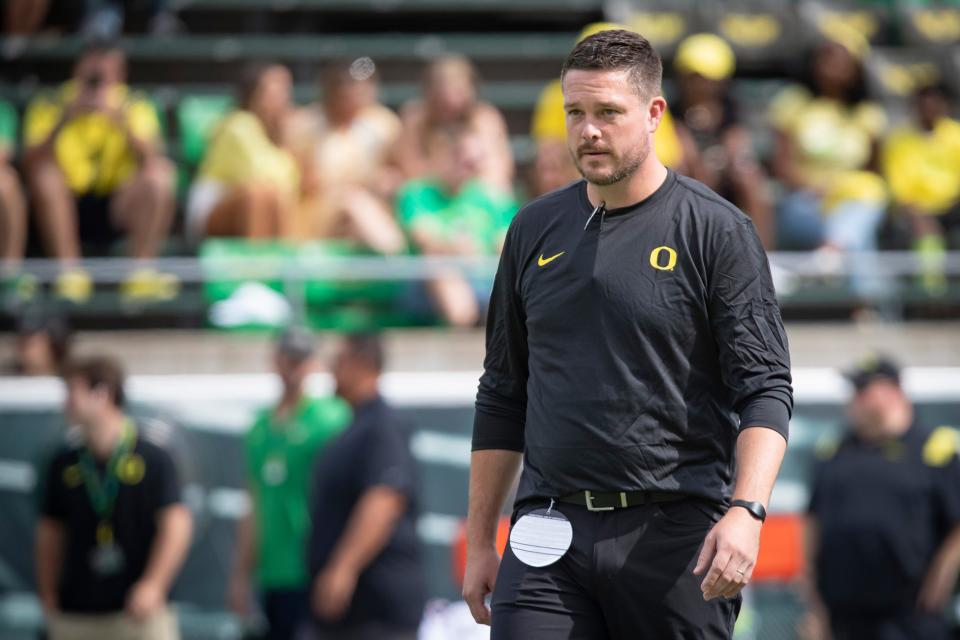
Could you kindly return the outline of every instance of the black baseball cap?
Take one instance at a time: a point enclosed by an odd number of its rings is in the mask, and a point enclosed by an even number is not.
[[[278,337],[276,344],[276,349],[281,354],[297,360],[305,360],[314,354],[316,346],[316,340],[314,334],[307,328],[302,326],[292,325],[283,330]]]
[[[864,389],[869,383],[883,379],[890,380],[899,385],[900,381],[900,367],[893,359],[884,355],[870,355],[859,362],[851,369],[843,374],[851,383],[857,391]]]

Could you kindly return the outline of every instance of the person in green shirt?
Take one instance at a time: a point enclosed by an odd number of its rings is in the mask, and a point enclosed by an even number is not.
[[[512,194],[494,187],[481,179],[480,173],[486,148],[476,131],[460,124],[436,131],[428,141],[427,152],[431,170],[428,177],[407,182],[398,193],[397,216],[415,252],[425,255],[448,256],[487,256],[499,254],[508,227],[517,209],[517,204]],[[457,272],[435,277],[426,283],[433,305],[446,322],[455,326],[475,326],[489,295],[490,283],[472,282]]]
[[[314,398],[306,394],[305,381],[315,368],[314,337],[306,328],[290,327],[279,337],[274,357],[274,367],[283,387],[277,406],[260,412],[245,439],[245,453],[251,510],[238,524],[234,566],[228,587],[228,604],[233,611],[244,618],[250,614],[254,584],[261,595],[261,603],[269,628],[269,640],[291,640],[307,619],[309,578],[304,552],[310,527],[308,498],[313,463],[318,452],[349,423],[351,413],[348,404],[336,398]]]
[[[18,283],[20,264],[24,254],[27,228],[26,217],[26,203],[19,178],[11,163],[15,149],[17,120],[15,110],[9,103],[0,101],[0,285],[5,289],[14,290]]]

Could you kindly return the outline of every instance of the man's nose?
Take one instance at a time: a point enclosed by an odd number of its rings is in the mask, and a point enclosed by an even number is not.
[[[601,136],[601,129],[588,120],[584,125],[581,131],[581,138],[585,140],[589,140],[593,141],[598,140]]]

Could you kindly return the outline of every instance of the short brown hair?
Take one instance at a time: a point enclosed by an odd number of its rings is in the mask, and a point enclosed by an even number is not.
[[[63,372],[63,379],[67,381],[79,379],[84,381],[90,389],[97,388],[105,389],[114,404],[118,407],[124,406],[125,400],[124,384],[125,376],[122,366],[114,359],[104,356],[95,356],[70,361],[65,366]]]
[[[640,96],[646,99],[661,93],[662,63],[659,55],[647,39],[633,31],[617,29],[601,31],[580,41],[573,49],[564,62],[561,73],[561,80],[571,70],[628,71],[630,79]]]
[[[385,362],[385,358],[383,344],[379,334],[374,332],[359,332],[347,334],[344,339],[349,356],[377,372],[382,372]]]

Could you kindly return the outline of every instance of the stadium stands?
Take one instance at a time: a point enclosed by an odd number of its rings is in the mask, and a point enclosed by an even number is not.
[[[293,71],[295,101],[302,106],[318,98],[317,76],[325,63],[370,56],[377,66],[381,101],[395,110],[420,94],[424,63],[444,53],[463,53],[478,68],[481,98],[502,112],[509,131],[521,200],[534,151],[529,122],[541,89],[558,75],[560,63],[584,24],[604,19],[618,21],[646,34],[664,55],[667,98],[676,96],[671,64],[678,44],[688,35],[709,31],[726,39],[737,55],[737,72],[729,84],[760,161],[769,165],[775,144],[766,109],[779,90],[803,74],[808,48],[826,29],[855,30],[872,43],[865,65],[868,95],[883,105],[892,124],[908,120],[915,89],[942,80],[960,95],[960,3],[954,1],[696,0],[182,0],[176,4],[183,31],[160,37],[129,33],[121,42],[129,58],[132,88],[147,95],[159,114],[167,154],[178,168],[178,223],[159,263],[183,283],[176,299],[137,305],[123,304],[117,288],[133,265],[118,248],[86,264],[98,287],[83,305],[68,305],[45,293],[58,274],[57,265],[43,258],[34,232],[26,268],[31,278],[9,285],[0,278],[0,329],[10,328],[27,304],[47,304],[70,317],[74,328],[126,331],[122,337],[106,332],[82,343],[88,348],[119,353],[137,375],[133,392],[139,412],[172,419],[191,456],[189,470],[198,521],[197,542],[176,593],[187,638],[238,638],[239,625],[223,612],[223,586],[234,521],[244,508],[238,435],[254,405],[267,401],[271,390],[257,373],[264,362],[263,330],[296,315],[323,329],[430,326],[438,321],[396,305],[410,282],[454,266],[481,280],[491,278],[497,258],[453,259],[406,256],[383,258],[330,238],[300,244],[217,239],[195,246],[185,240],[183,222],[186,196],[218,121],[234,105],[234,80],[246,62],[275,59]],[[939,367],[957,364],[956,331],[917,324],[901,333],[894,324],[878,332],[844,325],[827,340],[819,328],[790,328],[798,369],[798,404],[790,451],[776,495],[776,540],[786,557],[766,560],[767,581],[755,591],[742,617],[741,638],[790,638],[799,601],[790,583],[798,567],[795,513],[802,508],[812,453],[821,436],[836,429],[842,417],[840,380],[827,369],[855,357],[866,345],[887,344],[905,361]],[[390,350],[402,355],[390,382],[393,395],[417,426],[412,449],[423,469],[424,515],[418,527],[428,557],[431,595],[453,598],[458,594],[450,570],[450,546],[464,511],[471,405],[481,353],[480,333],[424,333],[396,336]],[[33,638],[41,616],[30,591],[29,535],[34,454],[62,428],[55,381],[0,378],[0,507],[11,526],[0,527],[0,639]],[[15,166],[21,167],[23,116],[31,99],[63,81],[87,39],[82,34],[42,34],[31,37],[0,36],[0,141],[13,140]],[[780,253],[770,256],[785,317],[789,319],[846,319],[862,306],[847,282],[849,256],[831,262],[814,253]],[[935,296],[916,283],[923,266],[912,251],[889,252],[876,266],[888,289],[874,312],[888,318],[960,318],[960,252],[949,253],[939,263],[950,285]],[[921,414],[938,422],[957,423],[956,369],[916,369],[908,386],[922,395]],[[210,326],[258,333],[211,337]],[[190,329],[190,333],[130,331],[137,328]],[[176,379],[186,369],[200,376]],[[0,334],[0,347],[13,342]]]

